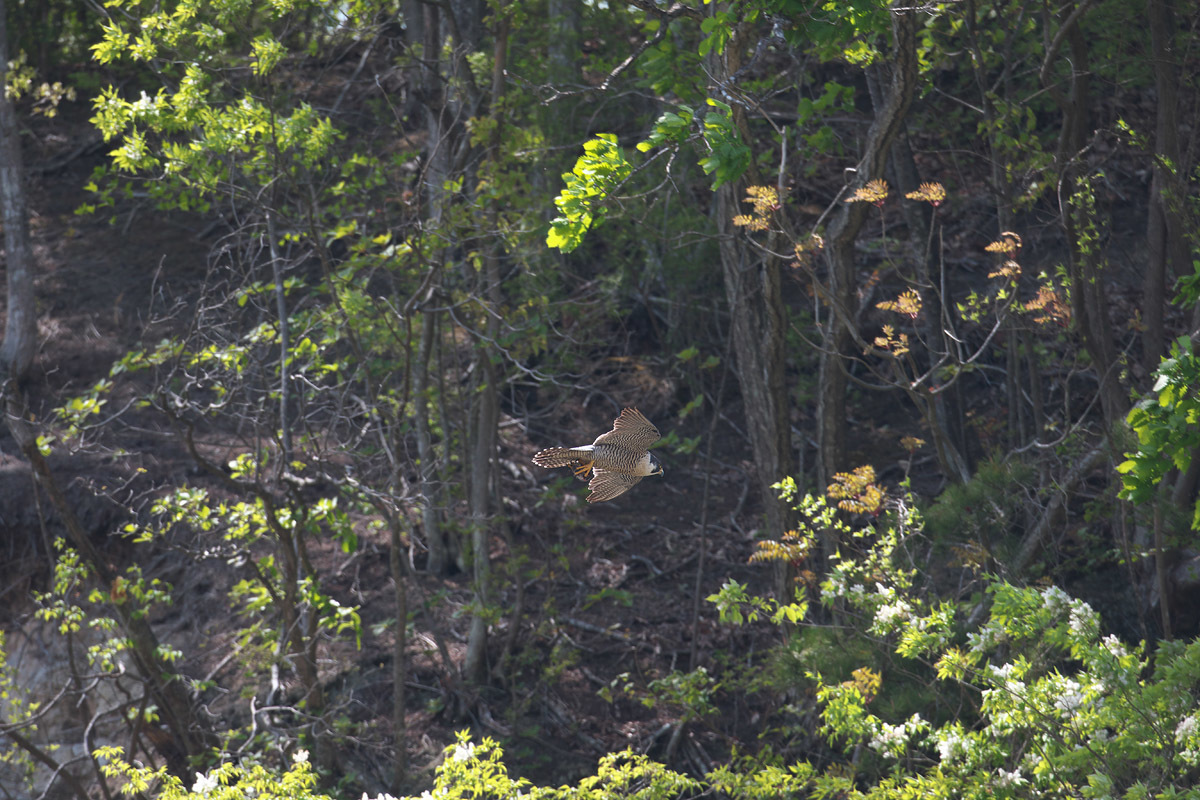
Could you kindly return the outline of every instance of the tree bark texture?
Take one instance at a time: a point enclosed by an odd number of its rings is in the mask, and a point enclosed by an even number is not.
[[[1167,0],[1147,0],[1147,20],[1149,24],[1157,100],[1152,183],[1150,189],[1147,225],[1147,263],[1143,286],[1144,330],[1142,363],[1147,372],[1153,372],[1166,350],[1163,311],[1167,301],[1166,289],[1172,275],[1185,274],[1188,264],[1188,251],[1177,206],[1185,201],[1176,175],[1187,173],[1188,165],[1182,164],[1179,136],[1179,88],[1174,39],[1173,15]]]
[[[791,440],[785,380],[786,356],[786,315],[781,286],[781,260],[750,251],[739,239],[731,220],[739,211],[739,186],[727,185],[718,189],[716,208],[718,229],[721,233],[720,248],[737,376],[743,401],[745,419],[755,463],[757,484],[765,506],[768,532],[771,537],[778,537],[787,530],[788,511],[771,486],[791,473]]]
[[[423,534],[428,551],[427,572],[437,575],[444,573],[448,565],[448,553],[445,533],[440,526],[437,457],[434,451],[430,427],[429,382],[432,346],[436,331],[436,311],[428,309],[421,312],[421,328],[415,365],[414,396],[414,411],[419,467],[419,490],[421,501],[421,514]]]
[[[27,376],[36,351],[36,303],[34,293],[34,263],[29,231],[27,202],[23,181],[23,161],[15,108],[4,91],[0,88],[0,216],[3,222],[7,284],[7,314],[3,342],[0,346],[0,365],[11,379],[20,380]],[[5,86],[10,55],[7,42],[6,3],[0,0],[0,87]]]
[[[826,485],[833,475],[845,467],[845,399],[847,384],[846,363],[852,339],[850,327],[854,322],[857,266],[854,254],[855,242],[870,209],[867,203],[844,203],[829,228],[825,249],[830,271],[829,277],[831,312],[827,320],[820,363],[818,407],[819,484]],[[893,46],[893,65],[890,83],[868,132],[864,152],[848,188],[852,191],[863,187],[871,180],[882,179],[892,144],[901,130],[912,99],[917,79],[916,34],[918,11],[897,6],[892,8]]]
[[[407,661],[406,655],[408,610],[407,593],[408,581],[401,524],[404,518],[403,514],[389,514],[391,533],[389,564],[394,586],[394,598],[396,621],[392,676],[393,681],[392,733],[395,752],[393,765],[392,790],[398,793],[402,792],[407,776],[408,764],[407,749],[406,701]]]
[[[487,679],[486,656],[488,605],[490,601],[490,541],[495,523],[491,511],[497,453],[500,389],[498,383],[500,354],[497,344],[500,333],[500,315],[503,303],[500,266],[501,244],[496,236],[484,257],[484,269],[479,273],[478,300],[484,311],[484,335],[476,344],[476,373],[480,381],[473,398],[476,408],[474,422],[469,505],[471,517],[475,605],[464,668],[467,680],[480,685]],[[489,142],[487,160],[492,171],[500,170],[499,157],[503,120],[501,106],[504,93],[508,38],[508,15],[502,2],[496,9],[491,96],[494,125]],[[499,215],[498,201],[492,200],[488,210],[489,230],[497,230]]]
[[[781,259],[751,250],[732,221],[745,194],[745,180],[724,185],[716,190],[715,223],[719,236],[719,248],[729,314],[735,368],[743,401],[744,415],[755,464],[755,479],[765,510],[767,533],[772,538],[780,537],[790,527],[791,508],[780,500],[772,485],[792,473],[791,442],[786,383],[786,309],[782,294]],[[739,72],[746,30],[739,30],[725,50],[723,60],[713,66],[726,76]],[[734,105],[734,121],[739,130],[745,132],[745,110]]]

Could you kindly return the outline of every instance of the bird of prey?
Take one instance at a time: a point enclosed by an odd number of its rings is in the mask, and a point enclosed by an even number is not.
[[[638,409],[626,408],[614,422],[612,430],[597,437],[593,444],[567,448],[558,447],[542,450],[533,457],[534,463],[545,468],[570,467],[581,480],[586,480],[591,472],[589,502],[600,502],[614,499],[627,491],[644,477],[663,474],[663,468],[647,449],[661,437],[656,427]]]

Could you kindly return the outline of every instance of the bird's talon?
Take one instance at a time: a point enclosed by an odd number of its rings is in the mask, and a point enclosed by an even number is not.
[[[581,464],[573,469],[575,475],[580,478],[583,478],[589,474],[592,469],[592,463],[584,463],[586,464]]]

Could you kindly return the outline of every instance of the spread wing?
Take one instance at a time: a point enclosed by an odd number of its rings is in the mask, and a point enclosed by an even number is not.
[[[646,452],[652,444],[661,438],[658,430],[641,412],[634,408],[625,408],[614,422],[612,430],[595,439],[594,445],[608,444],[628,448],[640,453]]]
[[[591,503],[605,501],[613,499],[623,494],[640,481],[641,477],[595,468],[593,476],[589,484],[591,492],[586,500]]]

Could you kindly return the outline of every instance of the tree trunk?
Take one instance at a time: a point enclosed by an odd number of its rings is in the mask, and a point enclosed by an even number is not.
[[[1171,167],[1179,174],[1186,174],[1188,166],[1180,163],[1178,104],[1178,73],[1173,45],[1175,35],[1171,10],[1166,0],[1147,0],[1147,19],[1149,24],[1157,100],[1156,109],[1155,154],[1147,220],[1148,261],[1143,286],[1143,310],[1145,326],[1142,362],[1148,374],[1154,371],[1165,352],[1164,312],[1167,301],[1166,288],[1171,276],[1186,273],[1188,254],[1179,214],[1173,209],[1184,201],[1178,182],[1171,173]]]
[[[765,510],[767,535],[777,539],[790,528],[791,509],[771,486],[792,473],[791,442],[787,390],[785,381],[787,316],[781,286],[782,259],[751,250],[733,223],[733,217],[740,213],[739,204],[745,195],[745,180],[723,185],[716,191],[715,220],[729,313],[735,367],[743,402],[745,420],[755,464],[755,477]],[[740,70],[744,31],[739,31],[725,50],[723,60],[714,66],[728,76]],[[740,106],[734,106],[735,123],[740,131],[745,131],[745,115]]]
[[[445,572],[448,561],[445,534],[440,525],[438,512],[439,494],[437,489],[438,475],[429,422],[429,371],[431,367],[430,359],[436,327],[435,311],[428,309],[421,312],[421,329],[416,362],[414,366],[414,410],[419,466],[419,490],[421,501],[422,528],[428,553],[427,572],[438,576]]]
[[[735,366],[744,406],[744,414],[755,464],[757,483],[766,511],[767,534],[775,539],[788,529],[789,510],[771,486],[792,472],[791,439],[785,382],[786,348],[785,340],[786,312],[782,296],[780,259],[752,252],[738,240],[739,234],[732,224],[744,186],[726,185],[717,190],[717,227],[720,234],[720,249],[730,320]]]
[[[486,644],[490,575],[491,502],[497,452],[497,438],[499,418],[498,347],[502,303],[499,236],[495,238],[484,258],[484,268],[480,274],[479,297],[485,316],[483,341],[476,342],[476,373],[480,381],[475,397],[476,409],[474,420],[469,504],[470,508],[475,589],[475,607],[463,672],[469,681],[481,685],[486,679]],[[508,14],[502,3],[496,8],[491,99],[494,126],[489,143],[487,161],[489,169],[494,172],[500,170],[499,155],[503,122],[502,101],[505,89],[505,75],[508,40]],[[488,213],[489,230],[496,230],[499,217],[497,201],[491,200]]]
[[[0,204],[4,229],[5,263],[7,278],[7,314],[3,342],[0,346],[0,365],[8,379],[20,381],[26,377],[36,351],[36,303],[34,293],[34,264],[28,224],[28,213],[23,182],[23,162],[15,108],[4,91],[0,89]],[[7,68],[10,58],[7,41],[6,2],[0,0],[0,88],[7,85]]]
[[[870,210],[867,203],[844,203],[829,228],[825,249],[830,269],[829,279],[831,311],[824,334],[824,348],[821,355],[818,396],[819,483],[824,486],[831,481],[832,475],[845,467],[845,398],[847,383],[845,361],[852,338],[850,329],[855,313],[857,267],[854,256],[854,244]],[[893,66],[890,84],[868,132],[865,150],[849,187],[851,191],[863,187],[870,181],[882,178],[891,146],[901,128],[911,102],[917,79],[916,42],[917,11],[897,5],[892,7],[893,35]]]
[[[408,607],[407,598],[407,571],[404,561],[402,532],[400,527],[404,518],[402,513],[389,515],[391,531],[390,568],[394,585],[394,598],[396,621],[392,676],[393,683],[392,733],[395,752],[392,781],[392,790],[398,794],[402,792],[407,776],[408,761],[407,753],[406,698],[407,664],[406,655]]]

